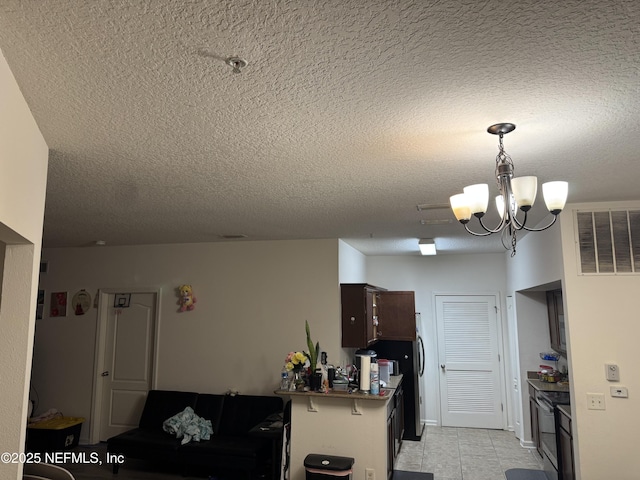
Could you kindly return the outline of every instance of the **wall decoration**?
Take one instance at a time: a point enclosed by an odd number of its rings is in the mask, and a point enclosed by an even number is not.
[[[67,292],[55,292],[51,294],[50,311],[50,317],[65,317],[67,308]]]
[[[83,289],[74,294],[72,301],[72,307],[74,311],[75,315],[83,315],[90,309],[91,305],[91,295]]]
[[[114,307],[119,308],[128,308],[130,305],[131,294],[126,294],[122,293],[124,294],[115,294],[114,297]]]
[[[193,294],[192,287],[191,285],[186,284],[178,287],[178,294],[179,298],[178,303],[180,306],[179,312],[183,312],[187,310],[192,310],[196,307],[194,305],[197,301]]]
[[[36,320],[39,320],[43,318],[44,311],[45,291],[46,290],[39,289],[37,295],[36,316]]]

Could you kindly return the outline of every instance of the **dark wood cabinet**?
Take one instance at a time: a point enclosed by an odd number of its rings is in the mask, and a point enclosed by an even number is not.
[[[378,330],[379,314],[378,309],[379,295],[385,289],[366,284],[341,284],[342,347],[357,348],[365,348],[378,340]]]
[[[396,388],[395,398],[396,408],[395,431],[395,440],[396,450],[395,452],[396,456],[399,454],[403,439],[405,429],[404,426],[404,391],[401,384]]]
[[[415,295],[413,291],[385,291],[380,293],[379,302],[379,315],[378,336],[380,340],[391,340],[412,341],[416,340],[415,299]]]
[[[396,409],[390,407],[387,420],[387,480],[391,479],[393,475],[393,471],[395,467],[395,461],[396,457],[394,437],[395,437],[395,429]],[[393,399],[389,401],[393,404]]]
[[[564,320],[563,298],[561,289],[558,289],[546,292],[550,338],[550,343],[553,350],[566,356],[566,342]]]
[[[529,384],[529,396],[531,428],[532,441],[534,444],[539,455],[543,456],[542,449],[540,431],[539,422],[538,407],[537,403],[535,399],[535,389]]]
[[[558,456],[558,466],[559,480],[575,480],[573,449],[571,426],[571,417],[561,408],[556,408],[556,432]]]
[[[349,348],[367,348],[378,340],[403,340],[412,341],[416,339],[415,304],[415,294],[411,291],[388,291],[383,288],[367,284],[341,284],[341,297],[342,347]]]
[[[402,443],[402,439],[404,432],[404,392],[401,384],[395,388],[393,397],[389,400],[387,414],[387,454],[388,458],[387,463],[387,478],[390,479],[392,478],[395,465]]]

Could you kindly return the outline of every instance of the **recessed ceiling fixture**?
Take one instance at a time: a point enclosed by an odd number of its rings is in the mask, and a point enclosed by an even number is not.
[[[514,177],[514,168],[512,158],[504,151],[503,142],[503,136],[515,130],[515,125],[510,123],[500,123],[488,127],[487,132],[499,136],[499,152],[496,158],[496,167],[495,171],[499,193],[496,197],[496,206],[501,219],[496,228],[487,228],[481,219],[487,211],[489,196],[489,189],[487,184],[478,184],[465,187],[462,194],[458,194],[450,197],[451,207],[456,217],[469,233],[476,236],[485,236],[500,232],[503,246],[514,256],[516,252],[516,233],[521,230],[532,231],[541,231],[547,229],[555,223],[566,202],[568,191],[568,183],[564,181],[545,182],[542,186],[543,197],[547,207],[553,218],[549,224],[541,228],[533,228],[526,226],[528,212],[534,203],[537,191],[537,180],[535,176]],[[479,233],[469,230],[468,224],[472,214],[476,217],[484,232]],[[518,208],[525,213],[521,221],[517,218]]]
[[[451,219],[424,219],[420,220],[420,225],[444,225],[453,223]],[[448,204],[446,208],[449,208]]]
[[[244,234],[224,234],[219,236],[221,237],[221,238],[229,240],[236,239],[240,239],[247,238],[248,236]]]
[[[236,56],[231,56],[233,57],[229,57],[225,60],[226,64],[232,67],[234,73],[238,74],[241,73],[243,68],[244,68],[248,65],[247,61],[241,58]]]
[[[448,203],[443,203],[441,204],[420,204],[416,206],[417,210],[420,211],[431,210],[442,209],[446,209],[450,208]]]
[[[420,253],[423,255],[436,255],[436,248],[434,239],[420,239],[418,245],[419,245]]]

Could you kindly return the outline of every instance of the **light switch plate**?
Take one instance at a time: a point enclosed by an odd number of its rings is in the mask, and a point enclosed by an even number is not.
[[[587,393],[587,408],[590,410],[605,410],[605,395],[602,393]]]
[[[605,365],[606,373],[606,379],[609,381],[620,381],[620,374],[618,365],[614,364],[607,364]]]

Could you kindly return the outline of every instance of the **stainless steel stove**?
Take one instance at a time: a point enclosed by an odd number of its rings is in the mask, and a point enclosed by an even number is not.
[[[558,480],[558,471],[556,432],[555,409],[557,405],[566,405],[570,404],[570,396],[569,392],[548,391],[538,391],[536,394],[536,402],[538,406],[538,416],[540,432],[540,439],[543,455],[544,470],[550,480]]]

